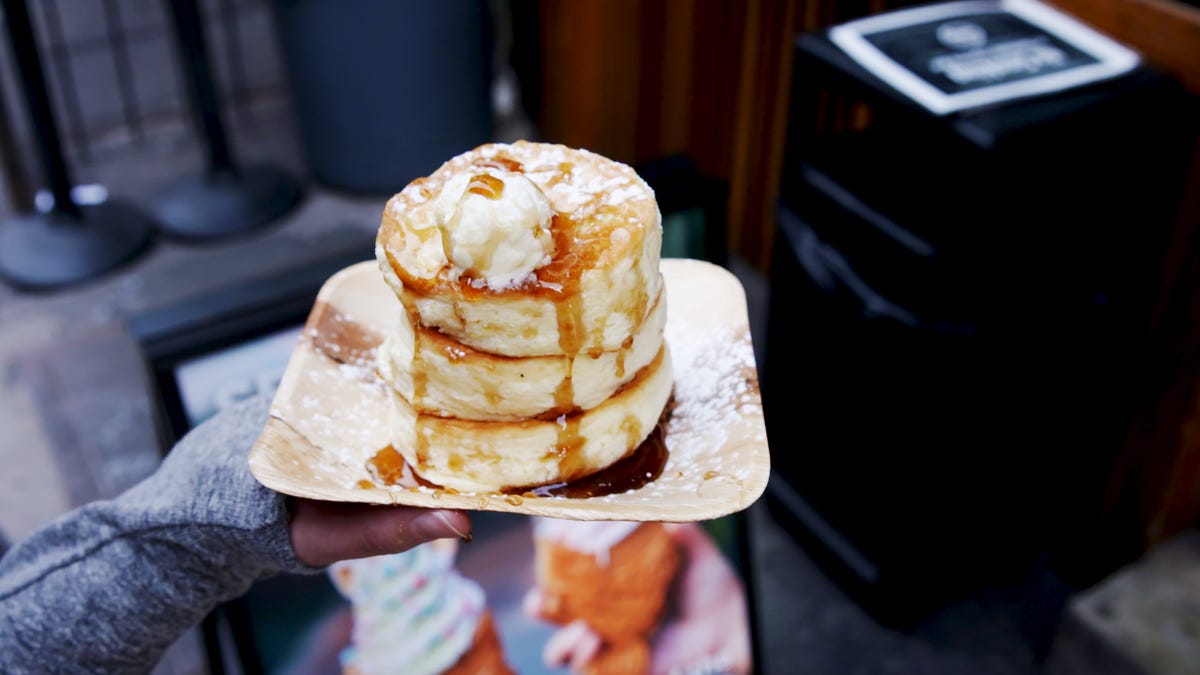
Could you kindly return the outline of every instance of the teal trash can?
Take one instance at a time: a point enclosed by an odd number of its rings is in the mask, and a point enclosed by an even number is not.
[[[490,97],[492,39],[490,14],[482,1],[431,2],[409,0],[275,0],[278,32],[304,155],[310,173],[317,182],[340,190],[361,193],[393,194],[416,177],[427,175],[448,158],[490,140],[492,129]]]

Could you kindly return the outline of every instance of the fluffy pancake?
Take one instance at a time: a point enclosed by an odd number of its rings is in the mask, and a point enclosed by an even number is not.
[[[554,418],[561,414],[590,409],[600,404],[653,360],[659,351],[667,312],[665,294],[661,293],[648,316],[638,327],[631,340],[619,350],[601,353],[517,358],[494,355],[461,344],[437,331],[414,325],[408,315],[402,316],[380,350],[379,367],[384,378],[421,414],[472,420],[515,421],[531,418]]]
[[[664,343],[656,357],[621,389],[593,408],[551,420],[481,421],[419,415],[410,402],[393,390],[389,424],[392,444],[421,477],[436,484],[466,492],[484,492],[570,481],[604,469],[628,455],[650,434],[670,396],[674,379],[668,349]]]
[[[376,251],[384,277],[419,324],[440,330],[462,344],[484,352],[520,357],[618,351],[637,330],[662,289],[658,268],[661,245],[661,218],[651,189],[631,168],[587,151],[524,141],[515,144],[488,144],[451,159],[429,177],[416,180],[391,199],[384,210]],[[445,232],[437,227],[435,203],[446,184],[457,176],[484,172],[498,168],[522,174],[540,189],[554,210],[551,232],[555,248],[550,260],[519,284],[495,290],[479,277],[460,274],[447,258]]]

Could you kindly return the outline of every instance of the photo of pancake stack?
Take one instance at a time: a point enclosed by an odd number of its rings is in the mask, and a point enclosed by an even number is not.
[[[389,431],[391,443],[422,480],[463,493],[507,491],[571,482],[606,468],[633,453],[657,425],[673,389],[672,365],[663,336],[667,308],[659,266],[662,234],[661,217],[651,188],[629,167],[592,153],[547,143],[487,144],[451,159],[430,176],[416,180],[387,202],[375,248],[383,277],[405,307],[378,353],[378,370],[390,389]]]
[[[460,575],[454,565],[457,541],[439,540],[402,553],[334,563],[329,576],[340,593],[350,601],[353,619],[350,645],[341,652],[340,661],[344,675],[389,675],[395,673],[426,675],[510,674],[492,615],[486,608],[484,592],[475,582]]]
[[[582,670],[585,675],[611,675],[649,672],[651,663],[651,640],[662,619],[672,583],[681,562],[673,540],[661,523],[583,522],[538,518],[534,522],[535,570],[540,599],[539,615],[546,620],[563,626],[581,620],[601,641],[600,647]]]

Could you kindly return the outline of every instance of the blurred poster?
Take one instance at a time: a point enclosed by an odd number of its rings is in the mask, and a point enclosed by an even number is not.
[[[863,68],[937,115],[1032,95],[1049,93],[1118,76],[1131,70],[1140,62],[1137,54],[1067,15],[1033,0],[971,0],[934,4],[879,14],[832,28],[828,37]]]
[[[492,513],[475,513],[473,542],[435,542],[404,553],[336,564],[321,581],[337,589],[334,598],[299,631],[274,644],[259,643],[269,672],[290,675],[400,673],[704,673],[752,673],[749,619],[744,587],[727,539],[736,525],[733,517],[707,524],[679,524],[563,521]],[[296,602],[280,601],[289,592],[277,591],[251,601],[256,628],[293,616]]]

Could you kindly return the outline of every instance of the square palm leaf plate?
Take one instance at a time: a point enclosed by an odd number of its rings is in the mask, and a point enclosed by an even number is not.
[[[373,353],[403,309],[372,261],[353,265],[332,276],[322,288],[272,404],[270,418],[249,457],[251,471],[262,484],[281,493],[318,500],[521,513],[567,519],[683,522],[708,520],[743,510],[760,497],[767,484],[770,462],[744,291],[736,277],[718,266],[696,260],[668,259],[661,262],[667,296],[668,317],[664,333],[674,363],[674,405],[665,426],[666,461],[657,478],[633,490],[600,496],[576,497],[457,493],[424,485],[384,485],[373,479],[367,463],[389,444],[387,387],[373,368]]]

